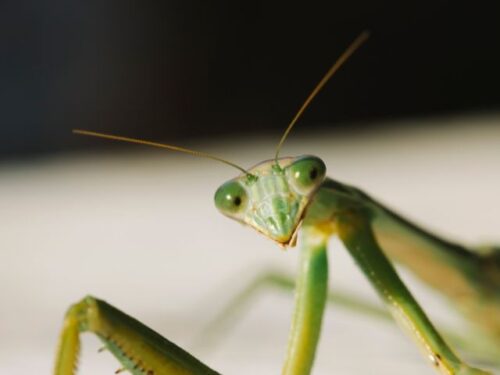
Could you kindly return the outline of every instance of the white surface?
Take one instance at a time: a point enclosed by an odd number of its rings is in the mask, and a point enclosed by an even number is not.
[[[89,293],[104,299],[139,319],[182,346],[188,346],[204,323],[214,315],[227,299],[262,269],[271,266],[293,273],[298,250],[281,251],[274,243],[220,215],[213,206],[212,197],[219,184],[232,177],[237,171],[210,161],[132,146],[130,154],[99,154],[76,157],[63,157],[30,163],[0,165],[0,374],[47,374],[51,372],[54,351],[64,312],[70,304]],[[467,243],[499,241],[500,183],[500,118],[469,118],[428,121],[432,124],[454,122],[455,126],[436,128],[423,127],[403,131],[393,127],[386,130],[341,137],[334,132],[292,133],[282,155],[313,153],[325,159],[329,176],[358,186],[402,213],[448,237]],[[433,374],[432,370],[411,343],[395,327],[331,307],[327,313],[314,374]],[[197,352],[201,359],[224,374],[278,374],[283,359],[292,304],[292,297],[275,291],[264,294],[224,341],[214,350]],[[215,144],[198,144],[193,147],[227,157],[246,167],[273,155],[276,139],[248,138],[244,140],[222,140]],[[331,284],[377,302],[376,296],[341,246],[333,242],[330,253]],[[85,335],[80,374],[109,374],[120,367],[111,355],[95,353],[100,345],[94,337]],[[426,290],[412,281],[412,288],[431,314],[442,321],[447,319],[446,305]]]

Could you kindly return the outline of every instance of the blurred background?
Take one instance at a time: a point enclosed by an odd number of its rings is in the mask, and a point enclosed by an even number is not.
[[[291,294],[273,290],[258,296],[237,325],[215,346],[192,346],[205,325],[235,293],[268,268],[294,275],[298,250],[280,251],[274,243],[226,219],[213,208],[212,197],[217,186],[238,172],[208,160],[131,145],[75,136],[70,129],[80,128],[171,143],[214,153],[247,167],[272,156],[283,130],[319,79],[358,34],[369,29],[371,38],[338,73],[313,102],[284,145],[283,155],[316,154],[325,160],[331,177],[354,184],[424,226],[467,245],[499,241],[500,181],[500,9],[495,1],[373,2],[218,2],[184,1],[143,2],[123,0],[119,2],[0,1],[0,5],[0,301],[0,374],[50,374],[54,352],[65,309],[73,302],[90,293],[107,300],[191,351],[224,374],[277,374],[281,369],[293,301]],[[315,374],[433,374],[432,369],[396,327],[340,308],[327,310]],[[340,244],[331,240],[331,286],[378,305],[377,297]],[[402,270],[404,278],[435,321],[462,331],[466,325],[443,300]],[[81,374],[110,374],[119,367],[109,354],[97,354],[97,338],[84,336]]]
[[[456,113],[498,110],[500,105],[500,48],[500,7],[496,1],[467,2],[438,0],[433,2],[411,1],[289,2],[180,1],[144,2],[126,0],[117,2],[6,1],[0,3],[0,42],[2,58],[0,62],[0,101],[3,131],[0,157],[4,158],[97,147],[95,141],[86,142],[70,135],[70,128],[90,128],[176,142],[189,137],[217,137],[230,134],[280,133],[315,84],[348,44],[363,30],[370,30],[373,36],[324,91],[304,118],[302,129],[326,124],[330,127],[362,128],[378,126],[380,121]],[[103,147],[115,145],[99,143]]]

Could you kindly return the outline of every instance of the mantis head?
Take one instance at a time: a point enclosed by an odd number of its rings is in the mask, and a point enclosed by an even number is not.
[[[315,192],[322,183],[326,174],[326,166],[322,160],[314,156],[302,156],[294,158],[288,157],[265,161],[248,170],[248,172],[228,181],[218,188],[215,194],[215,205],[225,215],[243,224],[251,226],[259,232],[283,246],[289,245],[294,246],[297,232],[307,207]]]
[[[215,204],[220,211],[227,216],[251,227],[283,246],[289,245],[294,246],[298,229],[301,223],[306,208],[311,200],[314,193],[324,180],[326,172],[326,167],[322,160],[314,156],[305,156],[294,158],[278,158],[281,148],[290,131],[312,100],[334,74],[368,37],[368,32],[362,32],[331,67],[307,98],[286,129],[276,149],[275,158],[261,163],[247,171],[237,166],[244,174],[223,184],[215,193]]]

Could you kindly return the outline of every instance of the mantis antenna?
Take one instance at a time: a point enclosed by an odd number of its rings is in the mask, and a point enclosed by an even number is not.
[[[338,70],[351,56],[369,37],[369,31],[364,31],[355,39],[339,58],[338,58],[307,98],[294,117],[286,129],[277,146],[275,157],[276,164],[283,144],[294,125],[317,94]]]
[[[234,163],[231,162],[214,155],[177,146],[144,140],[138,139],[115,135],[108,134],[85,130],[78,129],[74,129],[73,133],[81,135],[96,137],[113,140],[126,142],[133,143],[155,147],[167,149],[192,155],[199,157],[215,160],[235,168],[246,174],[248,176],[254,176],[248,172],[248,171]]]
[[[317,94],[337,71],[364,42],[369,38],[369,31],[365,31],[358,36],[337,60],[331,67],[304,102],[288,126],[279,142],[276,151],[275,158],[276,164],[283,144],[294,125]],[[243,168],[236,164],[214,155],[177,146],[144,140],[133,138],[78,129],[74,129],[72,133],[83,135],[96,137],[113,140],[139,144],[180,152],[204,158],[212,159],[233,167],[244,173],[251,178],[253,175]]]

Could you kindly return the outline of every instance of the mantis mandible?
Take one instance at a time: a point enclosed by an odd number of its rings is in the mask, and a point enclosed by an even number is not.
[[[308,97],[287,128],[280,141],[274,158],[247,169],[213,155],[165,144],[82,130],[74,131],[80,134],[165,148],[217,160],[239,169],[243,173],[222,185],[215,193],[215,204],[223,214],[254,229],[283,246],[295,246],[300,231],[301,254],[295,294],[295,305],[283,374],[305,375],[311,372],[320,334],[328,289],[327,240],[334,235],[339,238],[380,296],[393,317],[415,341],[433,367],[442,374],[488,374],[488,372],[472,367],[460,359],[441,336],[398,275],[389,258],[403,265],[428,284],[456,303],[460,311],[490,334],[493,342],[500,347],[500,248],[491,247],[479,253],[439,238],[409,222],[356,188],[326,177],[326,165],[316,156],[279,157],[282,145],[293,126],[315,96],[338,69],[369,36],[363,32],[339,58]],[[138,375],[183,374],[218,374],[187,352],[136,320],[107,303],[91,296],[87,296],[67,310],[55,364],[55,375],[68,375],[76,372],[81,332],[91,332],[98,336],[113,355],[121,362],[122,370]]]

